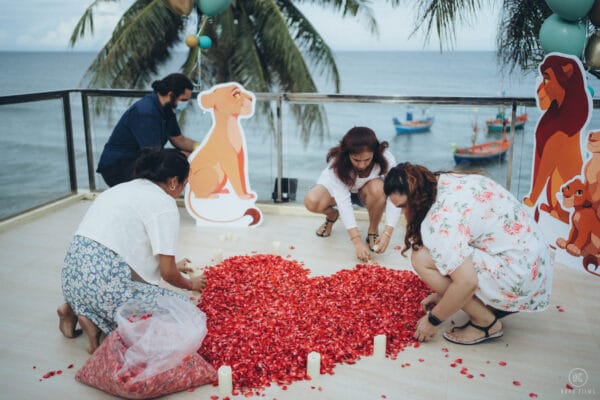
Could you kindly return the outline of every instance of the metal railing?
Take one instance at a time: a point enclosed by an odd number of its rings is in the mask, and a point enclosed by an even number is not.
[[[478,97],[434,97],[382,96],[302,93],[255,93],[256,100],[273,102],[275,110],[275,144],[277,195],[277,200],[282,201],[283,151],[283,140],[284,136],[282,119],[282,109],[286,103],[291,104],[361,103],[417,105],[423,104],[432,105],[445,105],[511,107],[512,111],[510,134],[514,140],[517,107],[532,107],[537,104],[533,98]],[[73,123],[73,113],[70,95],[81,95],[83,129],[87,170],[88,186],[91,191],[97,191],[95,172],[94,147],[92,135],[92,124],[90,108],[90,98],[96,97],[127,98],[141,97],[151,92],[134,90],[107,90],[75,89],[59,91],[7,96],[0,97],[0,106],[5,105],[61,99],[65,130],[66,156],[68,165],[70,188],[72,194],[76,193],[81,184],[77,180]],[[510,191],[512,168],[513,146],[511,146],[507,161],[507,175],[506,186]],[[594,108],[600,108],[600,100],[594,100]],[[194,92],[193,97],[197,97],[198,93]]]

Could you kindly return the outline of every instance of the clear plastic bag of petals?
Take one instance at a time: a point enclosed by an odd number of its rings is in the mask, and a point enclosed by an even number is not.
[[[124,363],[118,375],[131,375],[131,371],[140,371],[132,377],[133,382],[143,380],[175,367],[187,356],[196,352],[200,347],[207,331],[205,314],[190,302],[175,296],[160,296],[157,300],[155,306],[149,306],[140,300],[133,300],[126,303],[117,309],[116,321],[118,326],[117,330],[127,348],[124,357]]]

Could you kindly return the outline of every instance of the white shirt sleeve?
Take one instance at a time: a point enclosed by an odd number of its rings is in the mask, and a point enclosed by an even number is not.
[[[328,166],[321,174],[316,184],[320,184],[326,187],[330,194],[335,200],[340,217],[344,225],[347,230],[357,227],[357,225],[351,200],[350,190],[335,174],[332,168]]]

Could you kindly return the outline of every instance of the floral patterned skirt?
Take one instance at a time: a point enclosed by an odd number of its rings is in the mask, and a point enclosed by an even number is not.
[[[176,296],[184,299],[186,298],[170,290],[146,283],[133,280],[130,267],[118,254],[99,243],[86,237],[75,235],[72,240],[66,254],[62,270],[62,289],[65,300],[72,308],[76,315],[82,315],[88,318],[101,330],[107,335],[116,328],[115,316],[117,308],[131,299],[142,300],[152,307],[156,305],[156,297],[163,295]]]

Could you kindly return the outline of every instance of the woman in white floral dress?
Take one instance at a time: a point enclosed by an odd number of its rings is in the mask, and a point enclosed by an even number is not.
[[[481,175],[449,172],[433,172],[422,166],[403,162],[391,169],[385,179],[384,190],[393,204],[402,209],[407,220],[404,252],[411,248],[411,262],[415,270],[434,292],[421,303],[428,312],[418,323],[415,334],[417,340],[426,341],[435,336],[440,323],[461,309],[470,317],[466,324],[443,333],[446,340],[461,344],[474,344],[503,336],[503,327],[500,319],[509,314],[520,311],[542,311],[548,307],[552,281],[552,264],[548,246],[538,226],[518,200],[504,188],[492,180]]]

